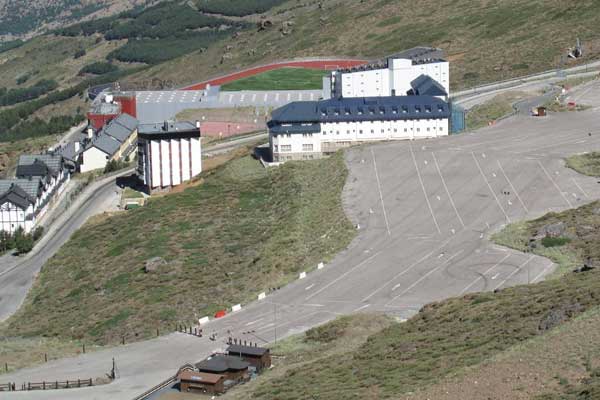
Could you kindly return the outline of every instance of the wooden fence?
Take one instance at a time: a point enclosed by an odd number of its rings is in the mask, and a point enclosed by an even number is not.
[[[92,377],[88,379],[81,379],[61,381],[44,382],[32,382],[22,383],[19,387],[14,383],[0,384],[0,392],[7,391],[19,391],[42,390],[49,390],[60,389],[77,388],[93,386],[93,382]]]

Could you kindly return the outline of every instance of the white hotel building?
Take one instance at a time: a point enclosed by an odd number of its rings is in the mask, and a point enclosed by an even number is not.
[[[390,57],[386,61],[333,72],[324,82],[324,100],[316,101],[294,102],[273,111],[271,120],[268,124],[272,161],[277,162],[317,158],[356,143],[375,141],[417,139],[449,135],[450,110],[447,101],[449,91],[448,62],[442,59],[442,50],[426,48],[415,48]]]
[[[149,192],[167,189],[187,181],[202,172],[200,130],[199,123],[166,121],[162,124],[140,124],[138,128],[138,177]]]
[[[413,88],[411,83],[421,75],[429,77],[443,88],[444,94],[439,96],[446,98],[450,94],[449,79],[449,63],[444,58],[443,51],[435,48],[417,47],[391,56],[382,61],[331,72],[331,77],[326,79],[325,85],[326,89],[330,88],[330,94],[326,93],[325,98],[334,97],[373,97],[402,96],[408,94]]]
[[[331,153],[355,143],[361,142],[428,138],[448,135],[448,119],[450,115],[448,105],[445,101],[433,96],[400,96],[357,98],[345,98],[308,102],[294,102],[275,110],[269,123],[270,145],[274,162],[319,158],[323,154]]]

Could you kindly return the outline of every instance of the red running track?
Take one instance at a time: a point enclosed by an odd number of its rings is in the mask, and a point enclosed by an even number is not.
[[[346,60],[333,59],[329,60],[297,61],[292,61],[270,64],[251,68],[192,85],[184,88],[182,90],[204,90],[209,83],[211,86],[220,85],[258,74],[268,71],[288,67],[304,68],[315,69],[332,70],[340,68],[348,68],[365,64],[369,61],[363,60]]]

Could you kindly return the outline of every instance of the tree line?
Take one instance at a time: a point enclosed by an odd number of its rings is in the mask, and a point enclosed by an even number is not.
[[[23,88],[16,88],[12,89],[0,88],[0,106],[7,106],[35,99],[57,88],[58,86],[57,81],[44,79],[31,86]]]
[[[198,0],[197,5],[200,10],[209,13],[220,14],[230,16],[245,16],[255,14],[263,13],[274,7],[286,2],[288,0],[246,0],[242,1],[238,0]]]
[[[0,255],[8,251],[16,249],[18,254],[25,254],[32,250],[35,243],[43,235],[43,227],[39,226],[31,233],[25,233],[22,227],[20,227],[12,234],[6,231],[0,230]]]

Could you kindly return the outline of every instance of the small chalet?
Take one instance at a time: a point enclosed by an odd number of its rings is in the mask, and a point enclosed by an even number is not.
[[[238,357],[227,355],[216,354],[200,362],[195,365],[200,372],[212,374],[223,375],[225,376],[225,380],[236,381],[244,381],[249,379],[249,368],[250,364]]]
[[[269,349],[255,346],[248,346],[235,344],[231,344],[227,349],[227,354],[231,356],[237,356],[251,365],[256,368],[257,372],[258,372],[265,368],[269,368],[271,365],[271,357]]]
[[[213,394],[220,394],[225,392],[225,387],[224,385],[225,379],[224,375],[183,370],[178,375],[178,379],[180,383],[180,392],[195,392]]]

